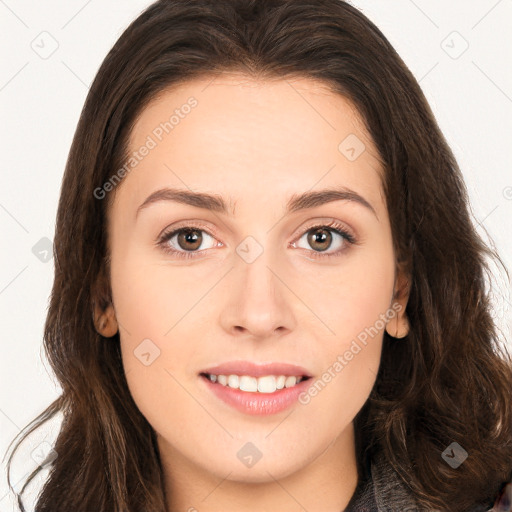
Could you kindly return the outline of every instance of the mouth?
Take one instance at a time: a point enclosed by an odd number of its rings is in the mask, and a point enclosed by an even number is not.
[[[209,392],[219,400],[219,405],[223,403],[243,413],[251,415],[270,415],[283,411],[299,401],[299,396],[310,386],[313,381],[312,375],[300,366],[283,363],[257,364],[247,361],[234,361],[205,369],[199,373],[199,377]]]
[[[228,375],[222,374],[215,374],[203,372],[199,375],[212,383],[249,393],[264,393],[269,394],[284,389],[293,388],[303,381],[310,379],[312,377],[305,375],[267,375],[258,377],[247,375],[242,375],[232,374]]]

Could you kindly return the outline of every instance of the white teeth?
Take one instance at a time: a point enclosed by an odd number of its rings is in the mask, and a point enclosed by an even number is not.
[[[243,391],[250,392],[256,392],[258,389],[258,379],[257,379],[253,377],[245,376],[241,376],[240,378],[239,389]]]
[[[266,376],[258,379],[258,381],[257,388],[259,392],[266,393],[272,393],[276,391],[276,378],[273,376]]]
[[[270,375],[257,378],[255,377],[245,375],[241,376],[235,375],[213,375],[209,374],[208,377],[211,382],[216,382],[224,386],[228,386],[246,392],[274,393],[277,390],[293,387],[304,379],[302,376],[286,376],[282,375],[278,376]]]
[[[285,383],[285,387],[288,388],[293,387],[295,384],[296,386],[297,378],[293,376],[292,376],[288,376],[286,379]]]
[[[228,386],[232,388],[239,388],[239,377],[236,375],[229,375],[228,378]]]

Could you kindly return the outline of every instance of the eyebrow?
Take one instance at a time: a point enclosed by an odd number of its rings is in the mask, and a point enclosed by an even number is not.
[[[171,201],[196,207],[227,215],[234,216],[234,208],[230,210],[226,201],[219,195],[174,188],[162,188],[150,194],[138,208],[136,213],[136,217],[140,211],[157,202],[164,201]],[[329,188],[317,191],[310,191],[299,194],[293,194],[287,202],[285,214],[289,214],[295,212],[320,206],[332,202],[341,200],[346,201],[351,201],[360,204],[372,212],[378,220],[377,213],[373,207],[366,199],[356,192],[346,187],[337,187],[335,188]]]

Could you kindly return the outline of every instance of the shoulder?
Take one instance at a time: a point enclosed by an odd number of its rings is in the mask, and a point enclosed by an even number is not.
[[[435,510],[427,511],[419,506],[413,494],[403,482],[393,468],[381,454],[377,454],[371,462],[371,491],[375,505],[375,510],[379,512],[393,512],[397,511],[406,512],[441,512]],[[489,509],[481,506],[466,512],[512,512],[512,481],[504,483],[502,489],[496,499],[493,507]]]

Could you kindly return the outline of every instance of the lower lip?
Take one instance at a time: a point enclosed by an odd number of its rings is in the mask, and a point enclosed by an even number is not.
[[[290,388],[284,388],[271,393],[249,392],[245,392],[238,389],[212,382],[208,377],[201,375],[200,377],[206,384],[209,389],[219,398],[229,405],[246,414],[253,415],[269,415],[278,413],[285,410],[299,400],[299,395],[307,389],[311,383],[313,379],[311,378],[302,381]]]

